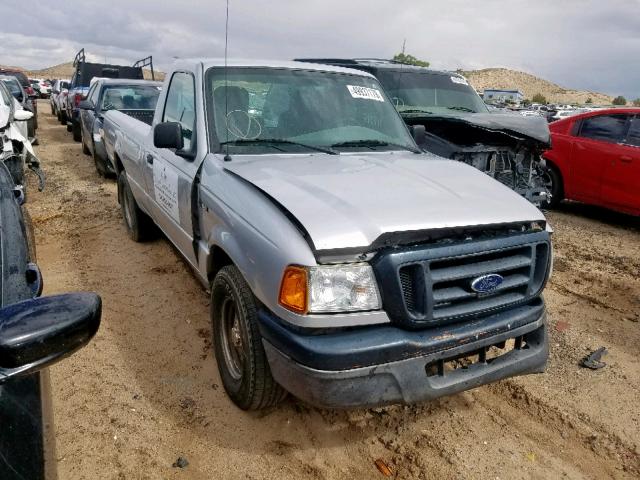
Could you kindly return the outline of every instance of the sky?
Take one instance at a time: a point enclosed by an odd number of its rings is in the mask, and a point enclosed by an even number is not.
[[[229,0],[229,58],[291,59],[297,57],[366,57],[389,58],[400,51],[406,39],[406,52],[431,63],[431,67],[442,69],[506,67],[531,73],[569,88],[591,90],[633,99],[640,96],[640,0],[482,0],[449,0],[443,1],[421,0]],[[225,32],[225,2],[218,0],[66,0],[25,2],[21,0],[0,0],[0,64],[36,69],[70,61],[78,50],[84,47],[90,59],[126,64],[151,54],[158,69],[168,70],[174,58],[220,57],[224,55]]]

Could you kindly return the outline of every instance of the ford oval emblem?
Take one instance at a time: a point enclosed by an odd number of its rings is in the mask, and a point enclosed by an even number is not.
[[[475,278],[471,283],[471,289],[478,293],[489,293],[495,290],[503,283],[504,279],[501,275],[497,274],[488,274]]]

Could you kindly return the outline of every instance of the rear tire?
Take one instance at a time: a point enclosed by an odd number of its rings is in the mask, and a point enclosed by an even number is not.
[[[231,399],[242,410],[258,410],[275,405],[284,399],[287,393],[273,378],[264,349],[257,322],[257,301],[238,269],[233,264],[222,268],[216,276],[211,289],[211,315],[214,352],[224,388]]]
[[[82,128],[80,128],[81,141],[82,145],[82,150],[83,154],[87,155],[87,156],[91,155],[91,151],[88,148],[85,142],[84,135]],[[74,135],[74,141],[75,139],[75,133]]]
[[[548,165],[545,175],[545,185],[551,193],[551,199],[542,203],[542,208],[553,209],[564,199],[564,193],[562,177],[558,169],[554,166]]]
[[[80,122],[72,122],[72,128],[73,140],[79,143],[82,139],[81,127],[79,123]]]
[[[155,232],[155,226],[151,218],[140,209],[137,204],[129,186],[125,171],[123,169],[118,178],[118,198],[121,208],[126,229],[131,239],[138,243],[149,239],[153,237]]]

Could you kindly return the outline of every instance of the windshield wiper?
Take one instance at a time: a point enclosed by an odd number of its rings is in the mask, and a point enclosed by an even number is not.
[[[347,141],[336,143],[331,145],[332,148],[347,147],[368,147],[389,146],[396,147],[416,153],[421,153],[420,151],[412,148],[408,146],[395,143],[371,139],[363,139],[361,140],[355,140]]]
[[[256,145],[265,144],[267,145],[272,144],[282,144],[293,145],[333,155],[337,155],[340,153],[330,148],[329,148],[292,141],[287,139],[271,138],[258,138],[254,139],[239,139],[222,142],[219,145],[224,145],[228,144],[233,145],[243,145],[252,144]]]
[[[447,109],[452,110],[463,111],[465,112],[476,113],[476,111],[467,107],[459,106],[449,106],[451,107],[447,107]]]

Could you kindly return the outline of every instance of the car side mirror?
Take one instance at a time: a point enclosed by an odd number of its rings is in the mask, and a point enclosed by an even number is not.
[[[83,100],[79,103],[78,108],[82,110],[93,110],[94,108],[94,106],[92,102],[88,100],[84,99],[86,100]]]
[[[417,145],[420,146],[424,145],[426,138],[426,129],[424,125],[414,125],[410,127],[411,133]]]
[[[33,117],[33,113],[29,111],[22,109],[18,110],[16,110],[14,114],[14,119],[17,121],[26,121],[32,118]]]
[[[178,122],[163,122],[155,125],[153,138],[155,148],[164,148],[180,150],[184,147],[181,124]]]
[[[0,309],[0,383],[17,376],[31,374],[68,356],[88,343],[98,330],[101,316],[101,298],[94,293],[82,292],[30,299],[10,305]]]

